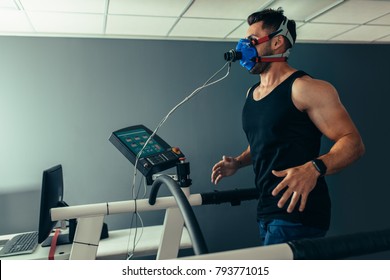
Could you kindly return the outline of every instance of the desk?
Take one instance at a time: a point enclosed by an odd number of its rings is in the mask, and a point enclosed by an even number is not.
[[[130,229],[122,229],[118,230],[110,231],[107,239],[100,240],[97,255],[97,259],[125,259],[127,255],[127,248],[128,246]],[[142,236],[135,249],[134,257],[139,257],[148,256],[156,254],[159,247],[163,228],[162,224],[157,226],[152,226],[144,227],[143,230]],[[44,260],[48,258],[50,247],[42,247],[38,245],[37,249],[31,254],[20,255],[0,258],[3,260],[37,260],[41,259]],[[58,246],[56,249],[55,260],[68,260],[72,246],[72,244]],[[186,228],[183,228],[183,230],[180,247],[182,249],[192,248],[192,244]],[[14,234],[0,236],[0,240],[10,239]],[[130,243],[130,250],[132,249],[133,243],[133,239],[135,230],[133,228]],[[141,233],[142,229],[138,228],[138,237]]]

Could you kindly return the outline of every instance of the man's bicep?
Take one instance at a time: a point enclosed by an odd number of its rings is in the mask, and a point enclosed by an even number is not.
[[[346,135],[357,132],[357,130],[347,111],[340,100],[336,89],[328,83],[318,87],[318,91],[310,101],[307,112],[308,112],[309,116],[313,122],[322,133],[331,140],[336,141]]]
[[[325,136],[331,140],[336,141],[342,137],[352,133],[356,133],[357,130],[354,124],[347,111],[340,101],[334,100],[328,100],[330,101],[323,104],[317,108],[313,108],[308,112],[310,117],[313,122],[317,127]]]

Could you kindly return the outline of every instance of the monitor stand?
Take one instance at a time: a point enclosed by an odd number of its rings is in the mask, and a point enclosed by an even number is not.
[[[72,244],[77,224],[76,219],[70,219],[69,222],[69,233],[59,234],[58,237],[56,244],[57,245],[61,245]],[[52,243],[53,236],[50,236],[42,242],[41,246],[43,247],[47,247],[51,246],[51,241]]]
[[[69,240],[69,234],[61,234],[57,236],[59,237],[58,238],[56,244],[57,246],[62,245],[70,244],[74,241],[73,240]],[[44,247],[50,247],[51,245],[52,240],[53,236],[49,236],[44,242],[42,242],[41,246]]]

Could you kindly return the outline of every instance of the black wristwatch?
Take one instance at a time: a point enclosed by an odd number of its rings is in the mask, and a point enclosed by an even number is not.
[[[327,171],[327,168],[323,161],[320,159],[315,159],[311,161],[316,170],[319,172],[321,177],[325,175]]]

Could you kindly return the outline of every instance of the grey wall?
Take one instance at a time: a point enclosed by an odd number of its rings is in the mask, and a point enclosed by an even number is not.
[[[167,112],[223,65],[222,53],[234,47],[235,43],[176,41],[51,38],[0,37],[0,118],[1,122],[0,193],[0,210],[7,218],[0,223],[0,234],[37,229],[40,188],[42,170],[59,163],[64,166],[65,200],[72,205],[129,199],[133,167],[108,141],[111,132],[124,127],[141,123],[153,129]],[[292,53],[290,61],[293,66],[305,70],[315,77],[329,81],[338,89],[341,98],[361,132],[367,148],[367,154],[357,163],[338,174],[328,178],[333,202],[333,219],[329,235],[334,235],[389,228],[387,201],[390,191],[386,182],[389,134],[387,104],[389,100],[388,69],[390,45],[331,45],[297,44]],[[234,64],[230,76],[221,83],[205,90],[178,110],[159,131],[159,135],[172,145],[181,147],[191,164],[192,192],[207,192],[216,189],[210,183],[210,169],[224,155],[237,155],[247,146],[241,127],[241,108],[244,102],[246,89],[258,79],[249,75],[238,64]],[[225,205],[196,207],[195,211],[211,252],[257,245],[258,235],[255,220],[255,202],[246,202],[237,208]],[[228,189],[253,186],[253,173],[248,167],[231,178],[225,179],[217,189]],[[106,220],[111,229],[129,227],[130,215],[108,216]],[[145,225],[162,224],[164,212],[151,212],[142,214]],[[325,140],[323,150],[332,144]],[[161,189],[161,195],[167,195],[168,191]]]

